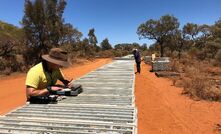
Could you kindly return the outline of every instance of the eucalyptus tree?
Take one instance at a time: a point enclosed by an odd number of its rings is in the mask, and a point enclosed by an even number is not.
[[[10,56],[12,55],[10,54],[12,54],[17,43],[17,40],[10,35],[6,34],[0,34],[0,57],[6,58]]]
[[[97,42],[97,38],[94,32],[95,32],[95,30],[93,27],[91,30],[90,28],[88,35],[89,39],[89,43],[95,46],[96,46]]]
[[[198,36],[199,30],[199,26],[197,24],[191,23],[186,23],[188,24],[184,25],[183,29],[183,33],[185,33],[188,39],[194,41],[196,41]]]
[[[220,55],[221,47],[221,19],[218,20],[218,22],[217,20],[213,26],[211,26],[211,32],[212,40],[209,41],[206,46],[208,50],[211,54],[212,58],[217,57],[221,59]],[[221,61],[220,59],[219,61]]]
[[[22,49],[26,49],[23,47],[24,35],[23,30],[17,27],[7,23],[0,21],[0,57],[4,57],[5,58],[13,55],[14,54],[22,54]]]
[[[214,24],[211,28],[212,35],[214,40],[217,40],[215,41],[221,44],[221,19],[219,19],[216,23],[215,21],[215,26]]]
[[[59,46],[59,44],[62,38],[64,30],[63,23],[64,25],[63,13],[66,5],[66,1],[64,0],[25,0],[24,17],[23,15],[22,23],[23,27],[26,37],[27,41],[26,43],[29,49],[29,56],[27,57],[32,57],[34,63],[39,61],[40,59],[40,55],[44,53],[48,52],[48,50],[54,46]]]
[[[196,46],[198,49],[201,49],[205,48],[207,43],[212,40],[212,38],[211,27],[209,25],[203,24],[204,25],[199,25],[199,38],[197,39]]]
[[[104,52],[104,50],[108,50],[112,49],[112,47],[110,43],[109,42],[108,38],[105,38],[101,43],[101,48]]]
[[[61,39],[60,44],[72,44],[74,48],[75,47],[76,47],[75,45],[79,42],[83,35],[80,31],[77,31],[79,30],[75,28],[69,23],[67,23],[63,25],[64,31],[63,30],[63,35]]]
[[[169,37],[175,34],[179,27],[179,23],[177,18],[171,15],[163,15],[159,20],[155,20],[151,19],[147,21],[144,23],[140,24],[140,25],[137,30],[137,34],[138,34],[140,39],[145,38],[152,40],[156,40],[156,43],[160,45],[160,49],[161,57],[165,56],[164,55],[164,52],[165,44],[164,44],[168,37]]]
[[[178,58],[180,59],[181,58],[181,54],[185,46],[186,49],[188,47],[184,45],[188,45],[187,35],[186,35],[184,31],[184,26],[182,30],[177,30],[177,31],[173,38],[174,38],[174,41],[176,45],[175,49],[178,51]]]
[[[148,50],[147,44],[145,43],[143,43],[140,47],[141,50],[144,51]]]

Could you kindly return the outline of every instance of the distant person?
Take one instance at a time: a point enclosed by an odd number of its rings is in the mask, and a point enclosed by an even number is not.
[[[60,69],[62,67],[67,67],[70,65],[68,61],[68,59],[67,52],[64,51],[59,48],[52,48],[49,53],[50,54],[44,55],[42,55],[42,62],[41,62],[34,66],[28,71],[25,84],[26,86],[26,92],[27,98],[29,101],[30,97],[43,96],[47,96],[51,93],[50,92],[62,90],[64,88],[56,86],[55,85],[57,81],[58,80],[59,80],[66,86],[71,86],[69,81],[65,79]]]
[[[136,64],[137,72],[135,72],[135,74],[139,73],[140,75],[141,69],[140,65],[141,63],[141,57],[140,53],[137,49],[133,49],[133,53]]]
[[[151,57],[152,61],[155,61],[156,56],[155,56],[154,52]]]

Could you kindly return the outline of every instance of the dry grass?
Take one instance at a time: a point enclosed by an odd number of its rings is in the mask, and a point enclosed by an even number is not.
[[[181,71],[182,69],[181,68],[178,60],[175,59],[171,61],[170,65],[171,71],[176,72],[183,72]]]
[[[178,72],[182,73],[181,77],[179,78],[172,79],[173,85],[180,85],[184,88],[183,90],[183,94],[187,94],[188,95],[194,99],[198,100],[201,99],[213,101],[221,101],[221,73],[221,69],[216,68],[216,70],[213,69],[216,67],[214,67],[207,62],[202,62],[194,61],[192,60],[188,62],[189,59],[182,59],[181,62],[173,64],[171,64],[175,66],[174,69]],[[183,72],[181,71],[179,70],[183,70]]]

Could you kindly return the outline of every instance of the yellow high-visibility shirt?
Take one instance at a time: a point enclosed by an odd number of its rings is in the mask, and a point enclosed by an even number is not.
[[[42,62],[34,66],[28,71],[26,79],[25,85],[28,86],[32,87],[36,89],[44,89],[48,87],[46,86],[55,85],[58,79],[63,79],[63,75],[60,69],[52,71],[51,75],[49,72],[44,71]]]

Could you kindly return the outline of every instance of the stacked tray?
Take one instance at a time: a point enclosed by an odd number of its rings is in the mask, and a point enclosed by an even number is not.
[[[3,133],[30,134],[28,133],[37,134],[56,134],[60,133],[93,134],[137,134],[137,110],[135,106],[134,93],[134,61],[128,60],[117,60],[104,66],[74,81],[74,83],[83,85],[83,92],[76,97],[70,96],[56,104],[28,104],[5,115],[0,117],[0,132]]]

